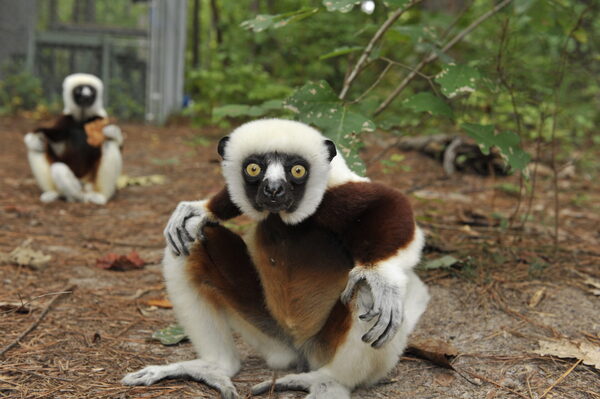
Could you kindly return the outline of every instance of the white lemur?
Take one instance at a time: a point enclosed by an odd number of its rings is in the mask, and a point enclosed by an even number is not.
[[[52,127],[40,127],[31,133],[27,133],[24,140],[28,151],[28,160],[35,179],[42,192],[40,199],[44,202],[52,202],[62,197],[69,201],[77,201],[104,204],[112,197],[116,190],[116,182],[122,167],[121,148],[123,140],[121,131],[116,125],[106,122],[107,114],[102,104],[103,85],[101,80],[93,75],[78,73],[67,76],[63,83],[63,95],[64,107],[63,114]],[[93,129],[99,129],[100,140],[92,141]]]
[[[199,359],[149,367],[125,376],[123,382],[129,385],[150,385],[163,378],[185,377],[195,379],[219,390],[223,398],[239,398],[230,378],[240,370],[240,361],[231,332],[236,331],[264,357],[268,366],[274,368],[303,367],[302,373],[287,375],[275,381],[275,390],[300,390],[309,392],[308,398],[349,398],[353,387],[375,383],[394,367],[429,299],[426,287],[412,270],[419,260],[424,241],[422,232],[416,225],[409,201],[400,192],[357,175],[350,170],[332,143],[313,128],[298,122],[268,118],[244,124],[218,143],[226,187],[208,200],[179,203],[165,230],[167,245],[164,256],[164,273],[168,292],[178,319],[191,340]],[[254,219],[257,224],[242,238],[219,223],[244,213]],[[273,381],[266,381],[253,387],[253,394],[268,392]]]

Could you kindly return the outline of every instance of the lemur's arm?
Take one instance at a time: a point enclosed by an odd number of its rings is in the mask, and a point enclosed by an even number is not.
[[[56,142],[68,139],[69,133],[69,129],[73,127],[76,123],[72,117],[68,115],[63,115],[57,119],[53,126],[49,127],[39,127],[34,130],[35,133],[41,133],[47,138],[52,141]]]
[[[188,201],[180,202],[171,216],[164,231],[164,235],[168,246],[176,256],[185,255],[189,255],[189,246],[198,238],[203,239],[202,228],[206,224],[224,221],[240,215],[241,211],[231,200],[226,187],[212,197],[208,199],[197,201]]]
[[[408,199],[396,190],[376,183],[348,183],[328,190],[315,216],[316,221],[337,233],[354,259],[355,265],[350,272],[347,285],[341,296],[342,302],[349,303],[358,284],[364,284],[368,287],[372,297],[372,307],[359,318],[367,322],[377,318],[370,330],[363,336],[363,341],[369,343],[374,347],[380,347],[393,337],[402,323],[403,313],[402,303],[406,291],[407,277],[406,272],[418,263],[423,243],[422,232],[416,227],[412,210]]]

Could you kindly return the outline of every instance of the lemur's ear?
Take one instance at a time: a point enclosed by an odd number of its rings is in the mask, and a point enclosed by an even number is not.
[[[329,156],[329,161],[331,162],[332,159],[336,156],[337,152],[335,145],[332,140],[325,140],[324,142],[328,150]]]
[[[221,138],[218,144],[218,153],[224,160],[225,154],[225,148],[227,143],[229,139],[229,136],[224,136],[226,137]]]

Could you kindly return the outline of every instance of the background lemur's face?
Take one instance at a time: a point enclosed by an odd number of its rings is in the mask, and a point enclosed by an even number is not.
[[[244,180],[244,190],[249,201],[257,211],[267,211],[273,213],[284,212],[293,212],[301,202],[305,191],[305,185],[310,175],[310,165],[305,159],[298,155],[273,153],[254,154],[246,158],[242,163],[241,173]]]
[[[72,93],[73,101],[79,106],[85,108],[89,107],[93,105],[96,99],[97,94],[97,90],[92,86],[87,84],[83,84],[77,86],[73,88]]]

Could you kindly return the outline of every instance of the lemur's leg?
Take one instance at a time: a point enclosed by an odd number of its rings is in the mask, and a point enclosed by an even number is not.
[[[242,335],[270,357],[272,363],[283,365],[293,362],[295,353],[282,342],[261,332],[262,327],[270,327],[272,322],[263,304],[262,289],[243,242],[240,237],[221,226],[204,226],[203,241],[195,241],[188,256],[177,256],[169,248],[165,251],[164,272],[168,292],[178,319],[189,337],[200,359],[161,366],[149,366],[135,373],[128,374],[122,381],[129,385],[149,385],[163,378],[188,377],[205,383],[219,390],[224,398],[236,398],[237,394],[230,378],[236,374],[240,367],[240,360],[232,336],[232,328],[239,328]]]
[[[328,348],[336,344],[333,356],[323,364],[319,364],[316,360],[318,353],[308,354],[309,361],[316,370],[308,373],[285,376],[275,382],[275,390],[302,390],[310,393],[309,398],[349,398],[349,392],[358,385],[369,385],[384,377],[396,364],[407,343],[408,336],[415,327],[429,300],[429,295],[425,286],[411,269],[402,268],[401,260],[410,266],[418,260],[418,256],[414,259],[414,253],[421,252],[422,240],[418,239],[396,258],[391,258],[388,264],[379,269],[363,273],[363,281],[356,283],[349,281],[351,287],[356,284],[353,299],[348,303],[350,314],[350,326],[344,331],[339,331],[342,336],[340,344],[338,336],[330,342],[324,340],[315,347]],[[269,390],[272,384],[269,380],[253,387],[253,394],[263,393]],[[390,288],[389,281],[394,281],[399,284],[400,289]]]
[[[413,272],[408,271],[408,286],[404,300],[403,320],[398,331],[394,337],[381,348],[375,348],[364,342],[362,337],[368,332],[376,321],[366,323],[361,321],[357,318],[369,309],[372,301],[369,291],[363,288],[359,288],[355,300],[350,304],[352,311],[352,324],[347,332],[342,344],[338,346],[332,359],[317,370],[306,373],[290,374],[276,380],[274,386],[275,391],[284,391],[289,390],[310,392],[306,399],[323,399],[330,398],[343,399],[350,398],[350,391],[359,385],[370,385],[384,377],[394,367],[407,344],[407,338],[414,328],[420,316],[425,310],[429,297],[426,287]],[[254,395],[261,394],[269,391],[273,385],[272,381],[266,381],[253,387],[252,391]]]
[[[106,140],[102,146],[102,155],[98,169],[94,186],[94,191],[85,194],[86,201],[95,203],[103,206],[114,194],[116,190],[117,179],[120,175],[122,168],[122,158],[120,148],[120,142],[123,140]]]
[[[43,135],[36,133],[27,133],[24,139],[28,152],[28,161],[34,177],[38,185],[43,192],[39,199],[43,202],[51,202],[59,198],[59,195],[53,182],[50,170],[50,163],[47,158],[45,153],[46,145]]]
[[[70,202],[79,201],[84,201],[84,194],[82,190],[82,184],[69,167],[69,166],[61,162],[55,162],[50,167],[50,171],[52,180],[57,188],[58,193],[62,196],[64,196],[66,200]]]

